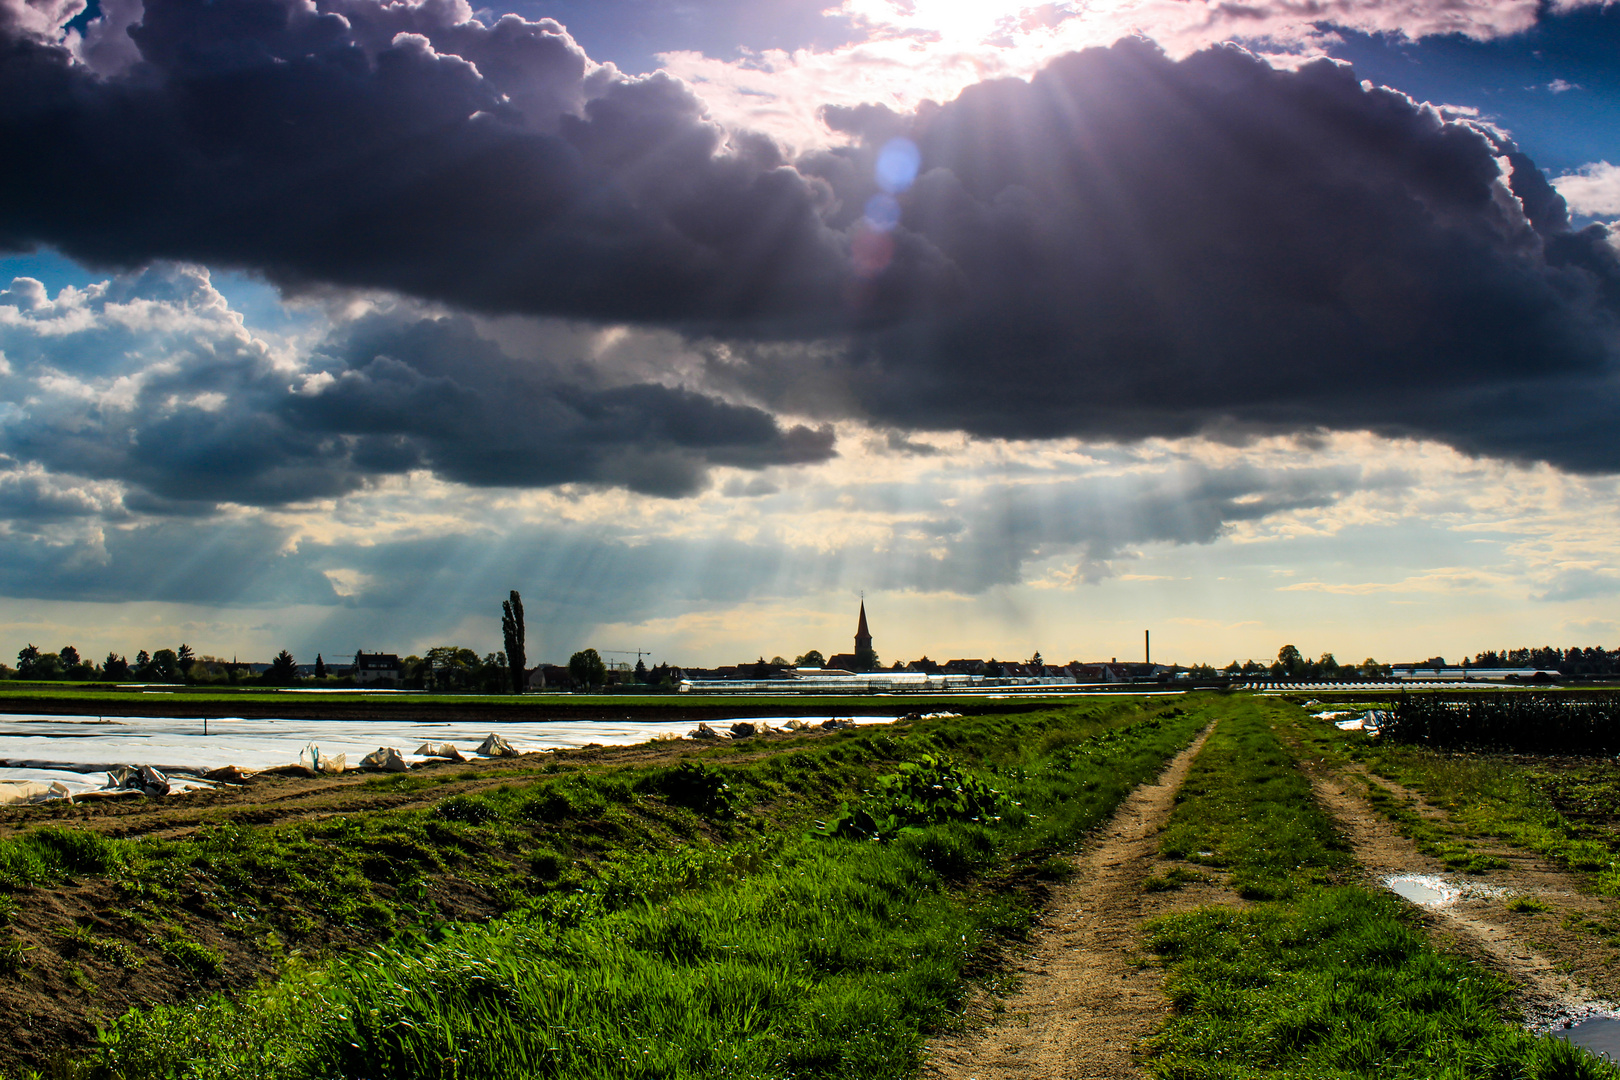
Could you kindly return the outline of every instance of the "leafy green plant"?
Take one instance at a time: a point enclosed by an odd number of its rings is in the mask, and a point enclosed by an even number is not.
[[[912,761],[902,763],[896,772],[880,777],[862,800],[825,826],[825,835],[868,840],[888,840],[907,828],[951,822],[994,823],[1015,806],[982,778],[966,770],[944,755],[924,754]]]

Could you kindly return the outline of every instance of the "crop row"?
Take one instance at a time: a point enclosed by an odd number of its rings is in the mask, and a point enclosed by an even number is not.
[[[1548,695],[1486,694],[1455,696],[1435,695],[1404,695],[1396,704],[1390,719],[1381,730],[1381,737],[1390,741],[1449,749],[1496,749],[1534,753],[1608,754],[1620,751],[1620,699],[1612,697],[1571,700]]]

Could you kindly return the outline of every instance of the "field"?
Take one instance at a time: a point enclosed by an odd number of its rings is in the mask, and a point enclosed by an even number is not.
[[[1064,699],[1022,694],[1013,702],[943,694],[779,695],[701,695],[666,692],[634,692],[607,694],[526,694],[522,695],[335,692],[311,692],[253,687],[176,686],[135,689],[100,683],[34,683],[0,682],[0,713],[59,715],[103,715],[170,717],[317,718],[390,720],[477,719],[495,723],[505,721],[619,719],[634,717],[685,718],[696,721],[761,716],[902,715],[946,710],[1007,712],[1047,707]]]
[[[1340,732],[1287,702],[1242,695],[978,703],[979,714],[714,745],[680,741],[431,766],[404,775],[269,781],[242,789],[157,802],[24,807],[0,813],[0,1002],[13,1024],[0,1075],[72,1077],[982,1077],[1053,1074],[1075,1065],[1102,1076],[1620,1076],[1587,1052],[1525,1027],[1615,996],[1614,804],[1620,785],[1612,761],[1467,757]],[[1391,864],[1500,884],[1486,899],[1421,910],[1381,887]]]

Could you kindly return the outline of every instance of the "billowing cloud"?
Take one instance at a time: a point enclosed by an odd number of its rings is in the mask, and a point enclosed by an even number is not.
[[[701,490],[715,465],[749,469],[823,461],[833,452],[830,428],[784,427],[767,412],[687,390],[644,382],[605,386],[546,358],[517,360],[477,334],[466,316],[429,317],[413,310],[379,311],[333,328],[314,353],[283,358],[248,330],[199,268],[166,266],[50,297],[40,282],[22,277],[0,292],[0,347],[9,362],[0,389],[13,404],[0,421],[0,450],[19,462],[60,474],[128,485],[127,506],[149,514],[193,513],[219,503],[274,505],[342,496],[378,477],[421,470],[473,486],[611,485],[663,496]],[[52,503],[36,488],[17,488],[40,512]],[[65,508],[89,503],[76,494],[53,496]]]
[[[1057,60],[1032,80],[978,84],[953,102],[905,117],[877,107],[830,112],[829,121],[860,137],[858,147],[807,158],[799,167],[824,177],[837,193],[835,225],[878,233],[863,211],[878,191],[872,168],[882,147],[908,137],[922,152],[916,184],[899,196],[900,225],[870,238],[889,263],[874,269],[858,295],[864,323],[844,353],[816,366],[769,347],[756,350],[759,393],[791,393],[794,381],[845,386],[871,419],[899,427],[963,430],[980,436],[1117,438],[1329,428],[1441,439],[1468,452],[1547,461],[1575,470],[1620,470],[1620,445],[1610,421],[1619,409],[1620,267],[1604,227],[1572,230],[1563,201],[1529,159],[1474,123],[1450,119],[1393,91],[1362,86],[1348,67],[1324,61],[1281,72],[1237,48],[1211,49],[1175,63],[1151,46],[1130,41]]]
[[[1152,40],[1175,58],[1234,40],[1269,54],[1280,66],[1294,66],[1340,43],[1344,31],[1402,43],[1443,35],[1485,42],[1529,31],[1541,17],[1553,17],[1596,4],[1597,0],[1546,5],[1530,0],[1339,0],[1327,3],[1272,0],[1118,0],[1105,4],[1071,2],[1031,3],[1026,0],[847,0],[827,12],[866,30],[866,34],[834,47],[767,48],[738,58],[679,45],[663,55],[666,70],[695,85],[727,126],[767,132],[787,145],[802,148],[826,145],[827,132],[816,120],[820,107],[880,104],[907,113],[928,100],[945,102],[975,83],[1002,78],[1027,79],[1059,56],[1137,36]],[[1547,86],[1555,93],[1579,87],[1558,78]]]
[[[835,303],[840,289],[841,244],[815,214],[820,189],[784,164],[768,140],[725,137],[685,86],[663,74],[630,81],[589,62],[556,23],[505,17],[486,29],[463,3],[401,5],[345,0],[318,9],[291,0],[149,0],[140,24],[127,30],[142,60],[106,79],[60,46],[0,21],[0,141],[16,149],[0,182],[0,246],[51,243],[76,259],[130,266],[163,257],[257,269],[286,284],[345,284],[388,288],[483,309],[665,321],[738,317],[785,319]]]
[[[100,74],[66,47],[13,28],[0,61],[0,139],[15,153],[0,181],[0,244],[51,243],[82,259],[129,265],[164,256],[254,268],[287,285],[380,287],[460,308],[672,329],[713,346],[709,390],[786,412],[812,408],[898,430],[960,430],[979,437],[1111,439],[1334,429],[1438,439],[1467,451],[1591,471],[1620,470],[1615,373],[1620,267],[1604,227],[1572,230],[1563,200],[1530,159],[1491,129],[1360,82],[1349,68],[1320,60],[1286,71],[1232,46],[1176,58],[1137,38],[1055,59],[1028,80],[980,81],[943,106],[828,108],[824,118],[850,144],[789,160],[771,139],[722,129],[686,85],[663,74],[633,80],[589,61],[556,23],[505,17],[486,28],[459,3],[379,4],[372,0],[152,0],[128,35],[142,58],[121,73]],[[531,393],[536,378],[467,343],[450,315],[312,374],[288,401],[260,359],[233,360],[234,386],[175,385],[162,437],[114,455],[152,457],[139,483],[168,498],[164,477],[219,457],[249,463],[223,484],[267,501],[349,491],[360,474],[426,465],[472,483],[549,484],[567,475],[661,492],[691,491],[706,464],[812,461],[829,453],[825,437],[664,382]],[[470,430],[513,432],[514,400],[528,401],[568,445],[514,434],[491,455],[460,454]],[[918,147],[915,181],[879,192],[873,166],[897,137]],[[87,476],[126,468],[90,461],[105,444],[55,427],[50,436]],[[635,431],[645,436],[629,466],[605,448]]]

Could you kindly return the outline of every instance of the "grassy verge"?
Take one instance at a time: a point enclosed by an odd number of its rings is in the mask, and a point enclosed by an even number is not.
[[[1519,758],[1502,755],[1446,752],[1417,747],[1366,745],[1359,752],[1372,771],[1418,791],[1464,830],[1494,836],[1520,848],[1537,853],[1560,867],[1587,875],[1595,892],[1620,896],[1620,767],[1612,760],[1585,758]]]
[[[240,824],[181,846],[114,841],[114,873],[190,896],[203,881],[218,906],[303,876],[312,889],[291,897],[295,911],[352,903],[367,890],[392,914],[394,933],[374,946],[317,962],[291,958],[275,978],[233,1000],[218,995],[129,1013],[111,1025],[83,1073],[113,1077],[714,1077],[901,1077],[913,1069],[926,1031],[953,1018],[968,976],[1026,927],[1062,854],[1206,722],[1173,709],[1148,717],[1136,703],[1111,702],[1041,713],[921,721],[882,730],[853,730],[750,762],[727,762],[732,747],[714,748],[676,766],[519,778],[489,794],[447,797],[429,811],[394,811],[279,829]],[[499,889],[504,913],[490,920],[444,923],[399,897],[429,894],[424,878],[479,875]]]
[[[1311,1076],[1598,1078],[1614,1079],[1620,1072],[1559,1040],[1530,1035],[1502,1017],[1507,986],[1475,966],[1431,947],[1396,899],[1332,880],[1347,865],[1341,842],[1277,738],[1267,715],[1258,707],[1226,719],[1193,767],[1199,786],[1178,809],[1166,838],[1179,850],[1212,851],[1253,894],[1283,897],[1248,907],[1212,906],[1163,920],[1154,927],[1147,945],[1169,965],[1167,988],[1176,1012],[1151,1047],[1150,1071],[1164,1078]],[[1198,802],[1212,807],[1208,828],[1195,807]]]

